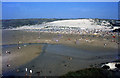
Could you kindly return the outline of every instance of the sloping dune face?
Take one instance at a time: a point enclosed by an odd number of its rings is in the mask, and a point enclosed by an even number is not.
[[[86,19],[79,19],[75,20],[66,20],[56,21],[48,23],[47,24],[47,25],[54,26],[61,26],[74,27],[81,27],[92,26],[90,25],[94,22],[90,22],[90,20]]]
[[[82,29],[108,29],[110,28],[105,26],[99,25],[97,25],[97,24],[94,20],[90,19],[75,19],[73,20],[64,20],[56,21],[48,23],[46,23],[46,26],[53,27],[76,27]]]
[[[101,30],[108,29],[111,27],[107,27],[103,25],[97,25],[97,23],[92,19],[71,19],[69,20],[62,20],[56,21],[45,23],[38,25],[24,26],[16,28],[12,28],[15,29],[19,30],[26,29],[67,29],[65,28],[69,29],[73,28],[88,29],[100,29]]]

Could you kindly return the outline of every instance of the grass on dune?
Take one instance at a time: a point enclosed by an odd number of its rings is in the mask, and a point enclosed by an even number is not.
[[[89,68],[85,69],[73,72],[69,72],[66,74],[60,77],[61,78],[116,78],[116,77],[112,71],[105,70],[100,68]]]

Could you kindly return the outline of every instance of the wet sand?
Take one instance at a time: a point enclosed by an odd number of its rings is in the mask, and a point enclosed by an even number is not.
[[[18,42],[21,42],[21,44],[24,43],[42,43],[57,44],[62,44],[71,46],[78,47],[82,45],[89,46],[95,46],[103,48],[104,46],[104,44],[106,44],[106,48],[111,48],[115,49],[118,48],[118,44],[116,43],[118,40],[118,36],[116,33],[116,38],[112,38],[113,35],[99,36],[101,35],[96,36],[98,35],[92,35],[88,34],[84,35],[78,34],[65,34],[53,33],[47,32],[49,33],[41,32],[30,31],[16,30],[3,30],[2,35],[3,33],[2,38],[2,45],[9,44],[18,44]]]
[[[116,59],[117,55],[117,49],[118,47],[116,42],[112,42],[112,40],[118,41],[117,40],[117,38],[115,39],[112,38],[112,36],[107,36],[103,38],[104,37],[98,36],[99,37],[95,36],[89,35],[62,34],[44,33],[25,31],[3,31],[3,45],[7,45],[10,44],[7,47],[3,46],[3,67],[4,72],[9,71],[9,69],[13,71],[8,73],[11,74],[19,76],[23,76],[27,73],[30,74],[28,73],[30,72],[25,72],[25,68],[32,69],[33,71],[33,76],[37,76],[38,74],[36,73],[40,72],[40,76],[59,76],[64,74],[70,71],[74,71],[85,68],[90,67],[90,65],[100,64],[100,63],[112,61]],[[19,41],[19,44],[29,43],[27,46],[21,45],[21,49],[17,49],[18,45],[12,46],[12,44],[18,44]],[[9,58],[9,62],[12,63],[10,67],[6,67],[6,63]],[[8,50],[12,51],[10,55],[6,55],[4,52],[7,50]],[[30,44],[32,43],[39,43],[37,44]],[[19,69],[19,71],[17,72],[15,71]],[[106,44],[106,46],[103,45]]]
[[[2,64],[3,67],[2,68],[3,72],[5,72],[13,70],[18,67],[29,62],[33,59],[37,57],[38,55],[39,57],[39,53],[40,54],[42,49],[42,45],[5,45],[3,46],[2,55],[2,61],[3,59]],[[10,55],[9,53],[6,53],[6,51],[10,51]],[[20,47],[20,49],[17,48]],[[9,65],[11,66],[8,66]]]

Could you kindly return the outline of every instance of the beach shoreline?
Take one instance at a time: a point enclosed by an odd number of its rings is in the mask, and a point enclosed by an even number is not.
[[[89,35],[69,34],[51,33],[40,32],[28,31],[20,31],[22,30],[16,31],[10,30],[4,31],[3,29],[3,52],[6,52],[6,50],[11,50],[11,54],[9,55],[12,55],[10,62],[14,62],[13,63],[10,67],[5,67],[7,61],[3,59],[3,69],[5,73],[11,66],[11,70],[17,75],[21,75],[23,76],[25,72],[25,67],[31,68],[34,70],[34,74],[32,75],[36,76],[35,72],[42,70],[44,73],[41,74],[41,76],[59,76],[66,73],[70,71],[74,71],[79,69],[83,69],[89,67],[90,65],[94,65],[99,64],[101,63],[115,60],[117,55],[117,44],[116,42],[112,42],[112,40],[117,41],[117,38],[112,38],[112,35],[103,37],[98,35]],[[25,61],[21,60],[25,58],[27,58],[27,60]],[[25,55],[28,54],[30,51],[29,57]],[[3,58],[7,58],[4,55],[3,53]],[[43,52],[43,48],[45,51],[44,55]],[[18,49],[18,47],[21,47],[21,49]],[[18,53],[14,53],[15,50]],[[16,57],[16,55],[19,55],[19,57]],[[16,73],[17,70],[20,73]],[[12,45],[16,45],[14,46],[12,48]],[[49,65],[48,67],[49,63],[51,63],[50,66]],[[4,47],[4,46],[8,46],[9,47]],[[54,71],[57,70],[58,70],[58,72]],[[22,51],[24,52],[20,52],[20,50]],[[68,60],[73,59],[70,61]],[[66,68],[67,67],[67,70],[65,70]],[[13,65],[14,63],[15,65],[15,66]],[[18,67],[19,71],[17,69]],[[49,72],[52,71],[52,73]],[[44,44],[46,45],[41,45]],[[13,51],[13,56],[12,54]],[[21,54],[16,54],[19,53]],[[58,65],[61,64],[60,66]],[[33,68],[31,67],[34,66]],[[62,69],[57,69],[60,68]],[[36,54],[37,52],[37,56]]]
[[[41,54],[42,49],[42,45],[27,45],[23,44],[25,45],[17,45],[10,47],[11,45],[6,46],[8,47],[3,47],[2,52],[2,72],[5,72],[13,70],[16,68],[18,68],[20,66],[29,62],[38,56],[39,56],[40,52]],[[9,51],[8,52],[8,53],[5,52]]]

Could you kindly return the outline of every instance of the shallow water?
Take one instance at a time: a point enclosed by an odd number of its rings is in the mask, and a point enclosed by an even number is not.
[[[78,48],[67,46],[55,44],[53,44],[31,43],[32,44],[24,44],[26,45],[42,45],[40,44],[44,45],[42,49],[42,51],[40,55],[39,56],[28,63],[24,65],[23,65],[16,69],[20,69],[20,72],[18,73],[17,74],[15,70],[14,70],[8,74],[4,73],[4,75],[11,75],[24,76],[25,74],[25,68],[27,67],[28,69],[32,69],[34,71],[32,75],[35,76],[37,75],[36,72],[42,71],[40,75],[43,76],[58,76],[66,73],[70,71],[73,71],[89,67],[91,65],[102,63],[107,61],[111,61],[115,59],[117,55],[117,52],[110,51],[112,52],[107,51],[105,52],[101,50],[101,51],[94,52],[90,51],[86,51],[82,50],[79,48]],[[4,49],[6,47],[12,47],[10,48],[17,46],[17,44],[12,44],[14,45],[3,45]],[[23,44],[19,44],[22,46],[25,45]],[[69,59],[72,58],[71,60]]]

